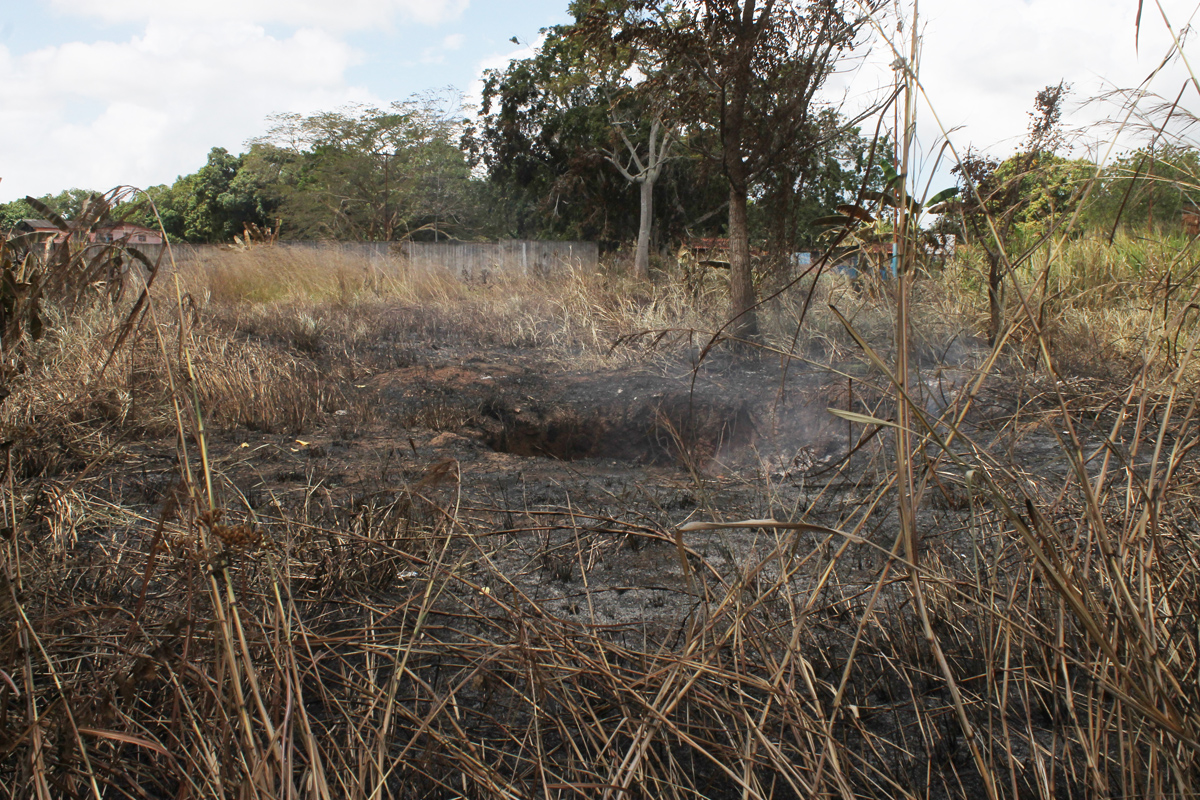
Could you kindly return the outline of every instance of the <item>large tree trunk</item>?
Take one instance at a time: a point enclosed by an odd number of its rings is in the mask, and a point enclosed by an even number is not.
[[[731,310],[734,320],[730,329],[733,334],[744,339],[754,339],[758,333],[755,295],[749,248],[749,236],[747,216],[748,179],[743,138],[746,105],[750,86],[750,65],[756,43],[757,32],[754,23],[755,0],[747,0],[741,7],[734,6],[740,18],[740,28],[734,50],[729,80],[724,88],[722,115],[722,142],[724,171],[730,183],[729,236]],[[765,14],[769,14],[773,0],[767,0]]]
[[[640,280],[645,280],[649,278],[649,255],[653,216],[653,197],[654,181],[645,176],[640,183],[640,214],[639,231],[634,263],[634,277]]]
[[[754,307],[756,303],[752,267],[748,243],[747,194],[744,188],[740,191],[731,183],[729,217],[729,242],[731,303],[734,320],[730,330],[734,335],[744,339],[753,339],[758,335],[757,315]]]

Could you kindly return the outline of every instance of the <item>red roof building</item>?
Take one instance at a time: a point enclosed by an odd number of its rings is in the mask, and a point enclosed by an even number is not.
[[[155,244],[161,245],[165,242],[160,231],[126,222],[98,225],[93,232],[89,234],[89,242],[96,243],[119,243],[128,245]]]
[[[86,242],[90,244],[103,244],[114,243],[126,245],[160,245],[165,242],[160,231],[131,223],[120,222],[99,224],[86,233]],[[14,230],[23,234],[34,234],[48,242],[59,243],[69,235],[76,241],[84,242],[85,236],[80,232],[65,232],[46,219],[22,219],[14,226]]]

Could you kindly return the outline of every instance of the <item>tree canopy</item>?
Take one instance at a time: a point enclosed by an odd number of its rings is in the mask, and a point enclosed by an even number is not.
[[[1100,171],[1086,215],[1090,223],[1108,231],[1117,226],[1145,230],[1158,226],[1173,227],[1178,225],[1183,211],[1200,213],[1200,151],[1177,144],[1167,143],[1155,147],[1147,146],[1125,154]]]
[[[149,190],[169,236],[192,242],[228,241],[249,226],[273,226],[282,219],[282,238],[361,240],[511,238],[576,238],[600,241],[605,248],[635,247],[637,271],[645,277],[652,249],[670,253],[682,238],[730,235],[742,312],[754,299],[748,242],[783,253],[814,240],[809,222],[852,196],[861,185],[869,143],[833,109],[815,99],[836,55],[853,45],[861,20],[834,0],[665,3],[646,0],[577,1],[570,6],[574,22],[548,29],[532,55],[485,74],[479,113],[469,114],[456,94],[442,91],[380,106],[354,106],[307,115],[285,114],[268,117],[267,130],[238,154],[214,147],[198,171]]]
[[[832,0],[801,2],[776,0],[581,0],[573,5],[585,39],[604,47],[609,41],[644,52],[657,67],[649,83],[657,82],[660,93],[673,98],[672,116],[689,132],[696,151],[718,167],[729,188],[727,225],[731,273],[731,295],[735,333],[749,338],[757,334],[754,286],[750,252],[749,205],[754,190],[773,186],[776,200],[794,195],[802,161],[821,145],[817,93],[842,54],[855,46],[866,21],[861,5]]]
[[[470,214],[470,167],[460,142],[466,126],[457,97],[446,94],[433,94],[393,103],[384,109],[361,105],[305,116],[290,114],[274,116],[268,133],[252,141],[245,160],[248,177],[273,199],[290,237],[362,240],[390,240],[398,238],[444,238],[461,234]]]
[[[85,201],[92,197],[103,193],[78,188],[74,188],[55,194],[47,194],[37,199],[67,221],[75,219],[81,211]],[[0,205],[0,232],[10,230],[20,219],[38,218],[43,215],[25,200],[18,200]]]

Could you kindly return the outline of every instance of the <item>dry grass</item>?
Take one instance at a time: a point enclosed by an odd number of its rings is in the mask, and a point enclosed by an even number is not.
[[[718,269],[688,272],[672,267],[660,275],[653,289],[629,280],[620,266],[604,266],[594,274],[568,269],[549,282],[518,275],[492,274],[487,282],[467,282],[445,272],[411,269],[401,260],[364,258],[342,250],[301,247],[245,251],[209,249],[183,263],[179,278],[184,292],[210,314],[249,333],[288,342],[299,352],[317,353],[327,344],[351,361],[356,350],[382,338],[413,347],[446,338],[461,338],[487,345],[534,349],[577,366],[608,367],[640,360],[651,354],[689,353],[707,345],[726,325],[726,274]],[[867,337],[882,350],[889,349],[891,308],[885,289],[856,286],[841,274],[826,273],[814,288],[811,279],[766,305],[765,343],[774,349],[790,350],[803,314],[804,343],[826,342],[824,362],[844,357],[857,346],[828,306],[835,305],[853,319]],[[922,308],[929,350],[967,334],[962,298],[941,290],[939,278],[930,278]]]
[[[581,275],[534,293],[528,284],[462,285],[441,276],[338,279],[339,273],[372,274],[351,262],[305,274],[277,269],[291,254],[271,253],[254,282],[257,300],[237,294],[226,266],[182,276],[197,313],[165,291],[145,324],[96,379],[122,313],[104,304],[52,322],[52,334],[29,351],[27,378],[5,405],[4,429],[17,437],[6,485],[5,585],[0,606],[11,625],[0,644],[0,723],[4,796],[380,797],[615,797],[1006,796],[1189,796],[1196,784],[1197,554],[1190,386],[1176,380],[1191,364],[1187,327],[1174,368],[1154,349],[1128,385],[1105,384],[1106,408],[1092,412],[1110,431],[1099,451],[1071,442],[1075,395],[1025,401],[1024,412],[1066,435],[1066,473],[1025,472],[950,420],[917,422],[914,475],[947,528],[928,527],[917,573],[934,649],[914,602],[889,510],[895,503],[890,473],[844,472],[815,488],[811,511],[840,533],[767,529],[768,547],[732,572],[714,570],[686,537],[684,555],[700,572],[675,629],[650,631],[591,624],[586,611],[568,617],[529,596],[496,561],[508,541],[534,535],[567,537],[566,562],[622,537],[673,549],[676,532],[638,517],[596,519],[566,508],[549,517],[509,508],[501,516],[456,505],[457,472],[437,465],[402,488],[250,512],[218,469],[205,466],[204,438],[224,428],[303,430],[326,423],[342,371],[364,368],[375,337],[436,339],[447,332],[609,364],[637,353],[607,354],[614,338],[646,330],[713,330],[719,301],[668,286],[632,291],[617,278]],[[150,503],[124,502],[99,477],[119,462],[130,433],[178,427],[187,445]],[[915,330],[932,346],[977,319],[962,288],[941,292],[934,281],[914,286]],[[819,287],[814,309],[834,302],[882,350],[894,302],[833,280]],[[858,342],[824,309],[797,343],[800,351],[844,369]],[[1118,340],[1144,320],[1076,301],[1096,340]],[[775,343],[789,348],[800,300],[788,296],[775,305]]]
[[[694,275],[671,269],[653,292],[628,279],[621,268],[606,265],[594,273],[567,269],[550,282],[519,275],[492,274],[486,281],[463,281],[444,271],[410,269],[403,260],[367,258],[335,248],[280,248],[245,251],[207,249],[183,262],[180,277],[185,292],[209,306],[241,308],[262,317],[274,309],[317,309],[323,314],[339,307],[362,308],[382,302],[434,320],[441,326],[459,324],[478,340],[576,354],[582,351],[600,353],[610,351],[613,339],[635,331],[677,327],[714,332],[724,321],[724,272],[714,269]],[[414,320],[413,334],[422,333]]]

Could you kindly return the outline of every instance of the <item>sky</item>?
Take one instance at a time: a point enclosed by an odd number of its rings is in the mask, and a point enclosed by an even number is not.
[[[481,72],[530,53],[543,27],[568,21],[567,0],[32,0],[10,0],[0,22],[0,202],[77,187],[102,190],[125,184],[143,187],[170,182],[201,167],[213,146],[241,153],[248,139],[266,132],[269,115],[288,112],[305,114],[360,102],[379,105],[448,86],[477,98]],[[945,129],[960,152],[970,146],[1002,157],[1012,153],[1026,132],[1036,91],[1064,80],[1072,87],[1066,122],[1081,131],[1074,154],[1102,156],[1113,134],[1098,122],[1119,112],[1118,106],[1093,100],[1111,89],[1136,87],[1160,64],[1172,41],[1159,8],[1176,31],[1183,30],[1197,10],[1194,1],[1145,0],[1140,36],[1134,41],[1138,0],[920,0],[918,20],[922,39],[920,75],[930,102],[918,112],[918,140],[926,174],[931,172]],[[883,22],[871,51],[862,51],[826,84],[823,100],[852,110],[870,102],[894,80],[886,37],[896,38],[895,20]],[[1179,58],[1162,69],[1149,88],[1174,100],[1188,74]],[[1185,42],[1184,50],[1200,71],[1200,49]],[[1200,108],[1200,95],[1185,91],[1183,107]],[[910,1],[894,4],[911,21]],[[947,180],[944,165],[932,180]]]

